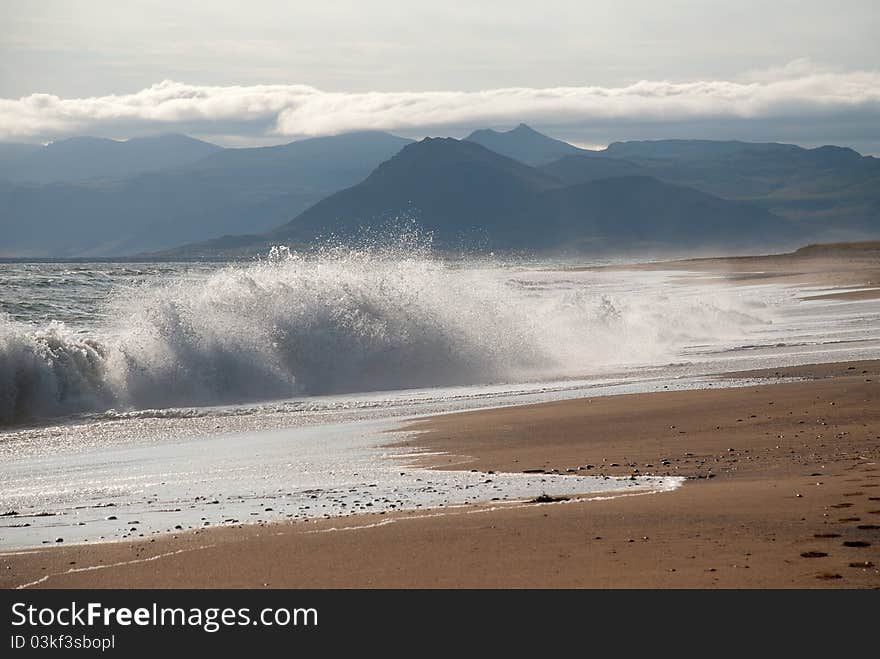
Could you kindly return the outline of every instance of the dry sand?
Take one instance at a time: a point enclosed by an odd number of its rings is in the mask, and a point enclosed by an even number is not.
[[[411,444],[448,453],[433,464],[486,470],[577,469],[584,474],[665,473],[690,477],[678,491],[598,501],[575,501],[490,508],[475,506],[453,510],[206,530],[147,541],[53,548],[0,558],[0,586],[13,587],[35,582],[33,587],[859,587],[880,587],[880,361],[776,370],[763,376],[797,375],[811,380],[745,388],[615,396],[447,415],[418,422],[411,427],[421,431]]]
[[[702,272],[723,276],[725,280],[747,285],[752,284],[777,283],[835,288],[860,288],[869,289],[856,292],[831,292],[815,297],[850,299],[874,299],[880,296],[880,242],[871,242],[828,244],[807,246],[792,253],[760,256],[704,258],[646,263],[633,265],[607,266],[599,269],[626,270],[652,270]]]

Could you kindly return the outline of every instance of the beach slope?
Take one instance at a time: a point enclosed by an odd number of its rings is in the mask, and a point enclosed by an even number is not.
[[[676,491],[599,500],[471,506],[456,509],[207,530],[139,542],[51,548],[0,557],[0,585],[7,587],[226,587],[249,588],[274,587],[701,587],[880,587],[880,361],[777,369],[750,375],[767,379],[764,386],[614,396],[437,416],[410,424],[410,445],[430,452],[421,459],[438,468],[520,471],[543,470],[597,475],[670,474],[688,478]],[[781,377],[800,377],[800,381],[776,382]]]

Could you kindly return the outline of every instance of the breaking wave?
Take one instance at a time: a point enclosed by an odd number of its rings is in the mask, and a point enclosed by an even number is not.
[[[617,297],[593,292],[580,281],[558,282],[559,272],[522,279],[520,271],[491,264],[447,263],[411,246],[406,249],[324,249],[308,256],[277,250],[266,260],[246,265],[229,266],[197,278],[185,277],[120,291],[108,305],[103,329],[87,337],[55,322],[38,329],[0,318],[0,425],[82,412],[238,403],[320,394],[515,381],[551,376],[563,377],[593,372],[607,364],[637,363],[670,357],[684,344],[723,334],[739,335],[741,328],[760,320],[710,297],[673,300],[654,294]]]

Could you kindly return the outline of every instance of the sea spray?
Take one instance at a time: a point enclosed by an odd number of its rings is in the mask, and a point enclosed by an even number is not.
[[[491,261],[444,261],[420,245],[400,244],[392,247],[349,248],[328,246],[306,255],[277,250],[260,262],[226,266],[208,274],[119,288],[104,310],[104,321],[90,333],[74,332],[56,322],[37,329],[9,320],[0,321],[0,423],[6,425],[80,412],[227,404],[321,394],[498,382],[585,375],[609,365],[645,363],[670,358],[683,346],[724,336],[739,337],[748,326],[764,321],[735,297],[725,298],[722,287],[697,295],[690,292],[607,294],[600,283],[626,275],[608,272],[588,278],[557,272],[537,272]]]
[[[0,318],[0,426],[22,420],[54,416],[68,412],[100,408],[112,403],[114,396],[106,379],[106,348],[95,340],[77,338],[60,323],[51,323],[45,329],[31,330],[22,325]]]

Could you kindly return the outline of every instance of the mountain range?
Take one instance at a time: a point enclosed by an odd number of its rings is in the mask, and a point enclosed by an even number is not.
[[[413,218],[441,247],[529,250],[604,250],[656,245],[704,246],[726,244],[732,247],[748,247],[783,239],[791,233],[787,222],[756,206],[722,199],[646,176],[612,177],[568,186],[546,173],[473,143],[449,138],[429,138],[406,147],[358,185],[333,194],[269,234],[270,241],[306,244],[327,233],[344,236],[356,234],[377,224],[377,219]]]
[[[465,140],[476,143],[492,151],[529,165],[536,166],[544,165],[555,161],[567,156],[580,155],[586,151],[563,141],[551,138],[533,129],[525,124],[519,124],[516,128],[505,132],[501,132],[490,129],[483,129],[472,132]]]
[[[267,231],[290,219],[327,195],[362,180],[371,170],[411,141],[382,132],[360,132],[340,136],[316,138],[273,147],[230,149],[212,148],[208,154],[192,161],[128,176],[113,177],[101,175],[81,180],[61,179],[49,183],[0,181],[0,256],[77,257],[119,255],[158,250],[231,233]],[[85,150],[81,155],[93,172],[105,169],[104,161]],[[144,138],[161,143],[165,138]]]
[[[302,246],[328,235],[353,236],[404,218],[431,232],[437,244],[445,248],[588,251],[597,252],[658,248],[771,249],[809,240],[877,238],[880,234],[880,160],[840,147],[801,148],[794,145],[694,140],[619,142],[597,152],[548,137],[522,124],[509,131],[477,130],[464,139],[430,138],[417,142],[381,132],[364,132],[304,140],[273,147],[226,149],[180,135],[117,142],[83,137],[41,146],[0,144],[0,256],[103,256],[158,252],[168,256],[243,254],[282,242]]]
[[[614,175],[646,175],[668,182],[690,187],[724,198],[749,202],[778,215],[795,221],[803,232],[826,238],[876,236],[880,225],[880,159],[863,156],[851,149],[834,146],[825,146],[809,149],[787,144],[689,140],[614,142],[604,151],[568,155],[542,168],[566,183],[576,183]]]
[[[168,134],[151,137],[130,139],[123,141],[90,137],[77,137],[56,141],[44,146],[16,144],[8,144],[0,150],[0,180],[15,182],[44,183],[78,181],[100,178],[118,178],[187,165],[224,149],[219,146],[183,135]]]

